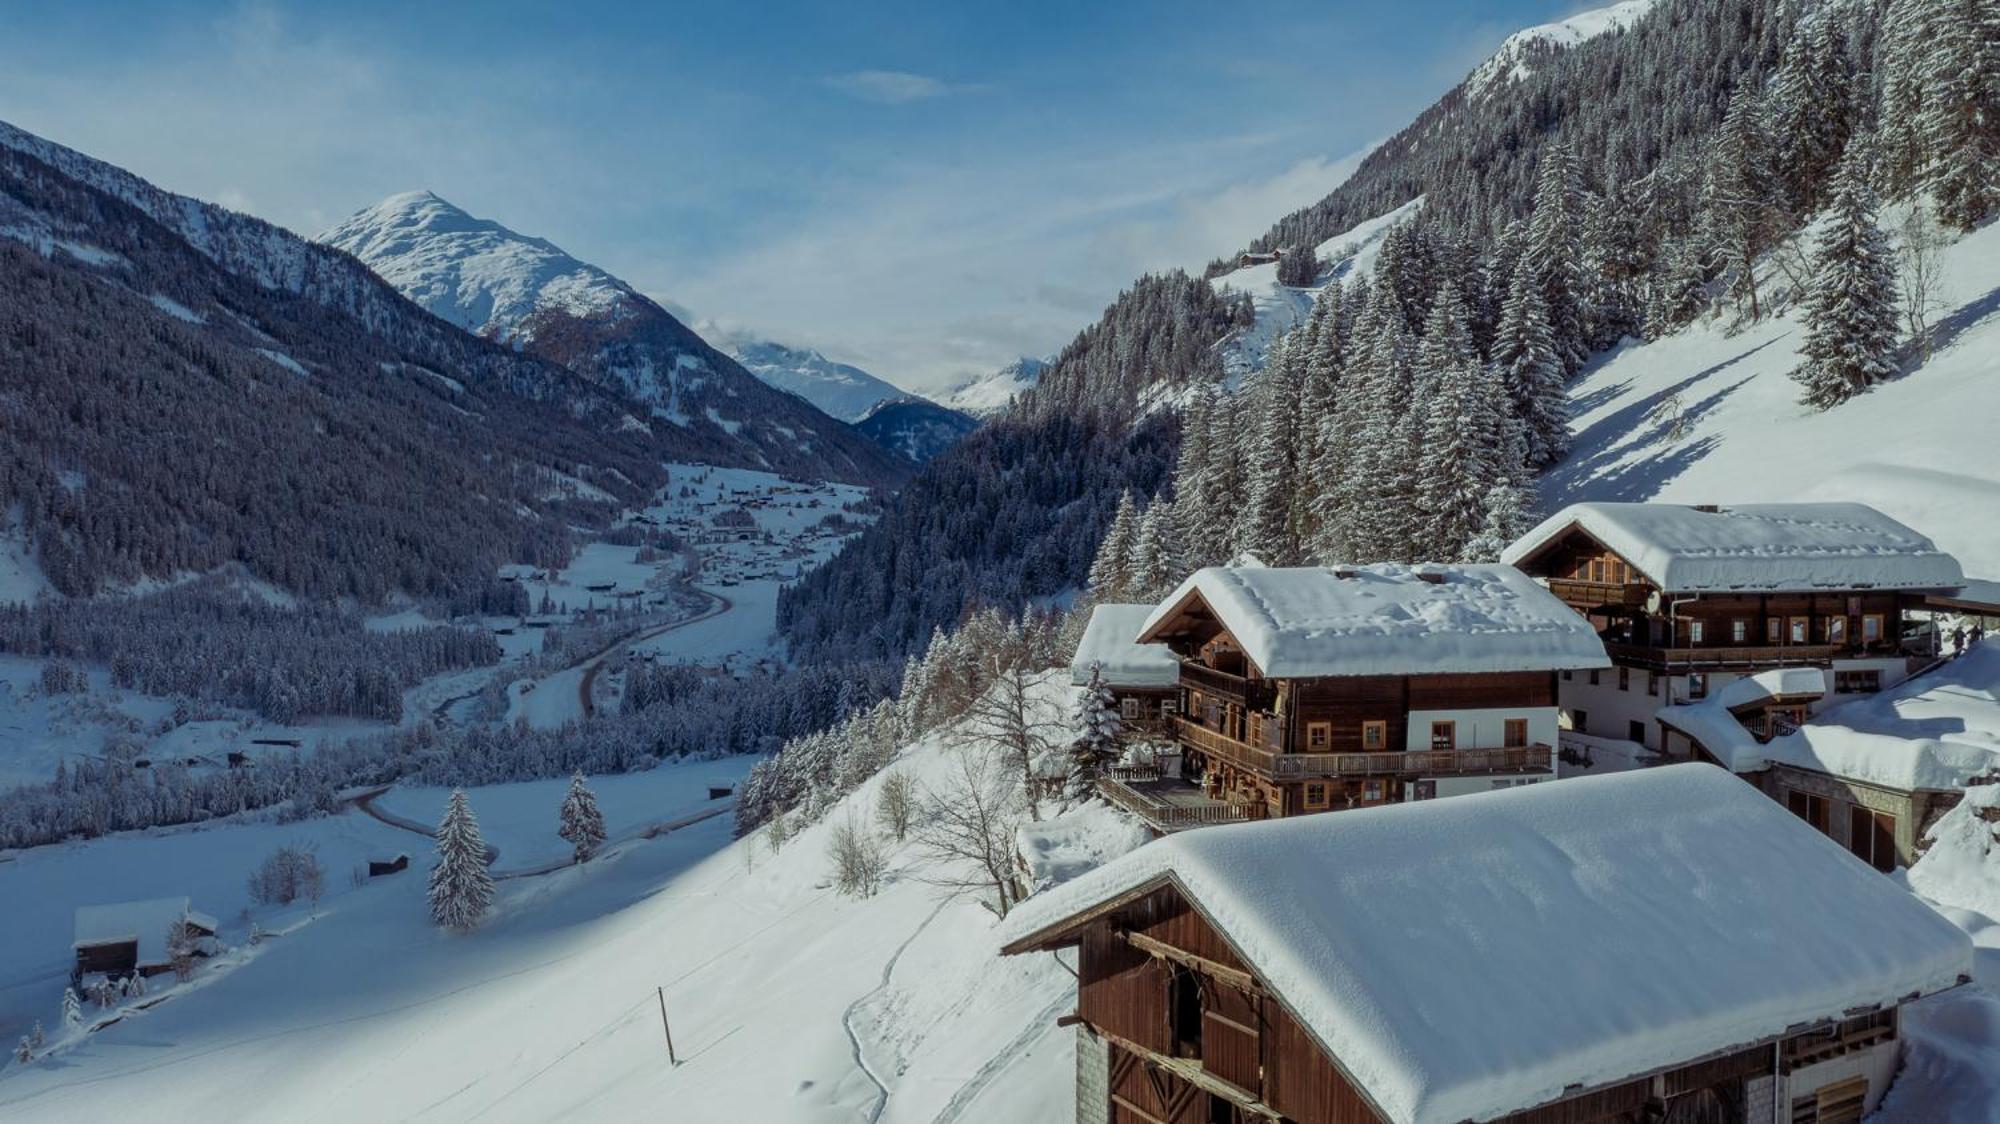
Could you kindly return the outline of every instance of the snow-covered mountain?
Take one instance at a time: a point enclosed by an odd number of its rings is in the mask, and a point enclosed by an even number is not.
[[[469,214],[428,191],[397,193],[322,233],[320,241],[352,254],[415,302],[462,328],[551,360],[628,395],[648,407],[652,418],[677,428],[700,446],[688,460],[862,483],[893,482],[907,465],[802,398],[774,390],[631,285],[545,241]]]
[[[1549,54],[1613,31],[1622,30],[1646,14],[1657,0],[1624,0],[1607,7],[1579,13],[1566,19],[1522,30],[1508,37],[1494,55],[1476,68],[1465,84],[1466,91],[1473,96],[1482,96],[1497,83],[1517,81],[1531,74],[1537,61]]]
[[[943,405],[975,417],[988,417],[1004,409],[1015,397],[1036,385],[1050,364],[1046,359],[1024,357],[991,373],[972,377],[954,387],[940,399]]]
[[[883,402],[912,397],[908,392],[856,366],[831,360],[816,350],[791,346],[739,333],[720,335],[718,343],[748,370],[768,384],[804,398],[829,415],[850,423],[858,422]]]

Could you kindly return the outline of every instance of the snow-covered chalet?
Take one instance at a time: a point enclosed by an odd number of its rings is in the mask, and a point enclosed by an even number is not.
[[[1075,949],[1076,1009],[1058,1022],[1075,1027],[1077,1124],[1392,1124],[1856,1121],[1876,1107],[1897,1070],[1903,1004],[1968,982],[1974,957],[1969,937],[1937,913],[1720,768],[1692,763],[1327,816],[1309,816],[1169,835],[1022,903],[1002,925],[1004,954]]]
[[[1500,565],[1426,566],[1380,565],[1344,567],[1213,567],[1198,571],[1149,613],[1130,642],[1164,647],[1178,663],[1172,731],[1180,749],[1179,777],[1106,779],[1105,795],[1163,832],[1211,823],[1288,816],[1487,790],[1552,778],[1557,737],[1557,673],[1611,666],[1593,627],[1518,570]]]

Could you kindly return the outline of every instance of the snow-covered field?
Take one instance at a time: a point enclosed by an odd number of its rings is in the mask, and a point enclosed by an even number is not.
[[[0,1071],[0,1119],[109,1119],[126,1113],[137,1097],[164,1118],[269,1119],[435,1118],[519,1120],[652,1118],[672,1104],[674,1121],[1038,1121],[1060,1119],[1071,1099],[1070,1035],[1053,1021],[1071,1003],[1074,979],[1048,957],[998,960],[991,915],[969,899],[943,897],[908,844],[897,850],[884,888],[871,899],[844,898],[830,887],[826,837],[842,815],[872,811],[880,778],[774,853],[762,835],[731,842],[727,816],[704,821],[654,840],[625,842],[583,868],[503,881],[495,917],[471,936],[442,936],[425,917],[421,874],[398,875],[328,899],[317,920],[270,941],[202,986],[26,1068]],[[501,851],[498,869],[562,853],[552,830],[561,781],[473,790],[473,804]],[[699,806],[723,762],[596,781],[614,841],[637,820]],[[226,847],[233,831],[286,839],[285,829],[241,827],[191,833],[224,873],[190,889],[212,913],[241,902],[241,870],[267,839]],[[354,813],[316,822],[326,850],[346,857],[422,840]],[[935,736],[910,746],[896,765],[927,784],[939,781],[957,751]],[[442,792],[391,792],[381,806],[420,819],[441,807]],[[115,864],[116,840],[80,845],[76,863]],[[663,989],[681,1065],[668,1066],[656,988]],[[1038,688],[1050,707],[1066,707],[1072,690],[1058,673]],[[161,849],[173,836],[145,840],[148,869],[158,879]],[[53,1026],[55,990],[27,988]],[[36,937],[61,959],[67,944],[61,932]]]
[[[2000,465],[1990,453],[2000,431],[2000,384],[1994,358],[2000,346],[2000,226],[1988,225],[1947,250],[1937,348],[1929,361],[1829,412],[1812,414],[1796,402],[1800,387],[1790,379],[1804,331],[1794,318],[1774,318],[1732,333],[1728,315],[1650,344],[1631,343],[1590,367],[1571,389],[1576,438],[1573,452],[1543,482],[1545,510],[1583,499],[1738,503],[1793,500],[1854,501],[1869,504],[1923,532],[1960,559],[1969,577],[2000,576]]]

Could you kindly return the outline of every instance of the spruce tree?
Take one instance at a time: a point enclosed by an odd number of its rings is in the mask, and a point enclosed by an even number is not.
[[[1802,402],[1822,411],[1839,404],[1892,374],[1898,335],[1897,282],[1892,248],[1876,222],[1877,201],[1870,183],[1871,169],[1866,143],[1855,142],[1837,173],[1829,218],[1816,243],[1812,261],[1812,278],[1805,302],[1806,339],[1801,351],[1803,361],[1792,376],[1803,385]]]
[[[1731,274],[1732,291],[1746,307],[1752,321],[1762,317],[1755,276],[1756,261],[1772,246],[1779,225],[1770,171],[1769,145],[1760,97],[1745,85],[1732,96],[1724,122],[1710,153],[1703,195],[1704,224],[1716,268]]]
[[[1521,422],[1525,465],[1540,468],[1556,462],[1568,451],[1568,404],[1562,369],[1548,326],[1542,287],[1530,276],[1522,273],[1505,303],[1492,354],[1493,363],[1507,389],[1515,417]]]
[[[1141,601],[1154,601],[1164,596],[1181,578],[1175,571],[1171,506],[1158,500],[1149,505],[1141,517],[1133,551],[1129,596]]]
[[[1138,511],[1130,489],[1122,493],[1111,525],[1100,545],[1088,577],[1090,594],[1099,602],[1116,601],[1123,597],[1131,583],[1133,553],[1138,533]]]
[[[1497,563],[1503,551],[1532,527],[1533,521],[1525,490],[1512,482],[1495,484],[1487,496],[1484,505],[1484,521],[1480,530],[1465,546],[1461,560],[1470,563]]]
[[[63,1021],[65,1026],[72,1029],[82,1025],[83,1019],[81,1001],[73,987],[66,987],[63,996],[62,1007]]]
[[[1529,224],[1523,266],[1532,273],[1541,286],[1553,345],[1567,376],[1580,368],[1589,354],[1582,313],[1581,244],[1582,219],[1581,192],[1568,146],[1558,141],[1545,146],[1538,177],[1533,216]]]
[[[1122,728],[1122,718],[1112,691],[1103,681],[1101,664],[1092,662],[1088,684],[1077,695],[1075,721],[1079,734],[1072,746],[1068,793],[1072,799],[1084,799],[1094,792],[1096,779],[1116,760]]]
[[[1302,450],[1300,369],[1306,359],[1304,341],[1290,335],[1273,350],[1271,362],[1260,377],[1256,388],[1258,427],[1250,443],[1248,503],[1243,509],[1237,547],[1254,553],[1269,566],[1294,565],[1300,553],[1294,511],[1299,482],[1298,459]]]
[[[1813,213],[1825,202],[1832,173],[1854,128],[1856,115],[1854,84],[1844,46],[1831,11],[1821,11],[1806,21],[1786,48],[1772,93],[1771,126],[1775,151],[1774,166],[1783,204],[1795,218],[1803,219]]]
[[[1454,289],[1445,285],[1433,305],[1424,350],[1436,390],[1425,410],[1416,492],[1422,517],[1421,531],[1407,553],[1440,561],[1458,561],[1485,523],[1488,498],[1494,487],[1514,481],[1523,459],[1518,420],[1499,376],[1464,343],[1463,309]]]
[[[442,927],[466,932],[477,925],[490,908],[494,892],[494,884],[486,863],[486,848],[463,790],[455,788],[436,834],[436,862],[430,874],[428,896],[433,921]]]
[[[1983,223],[2000,205],[2000,0],[1939,0],[1940,12],[1927,59],[1930,82],[1923,109],[1922,130],[1929,158],[1925,184],[1936,203],[1940,220],[1966,232]]]
[[[559,836],[572,845],[575,861],[580,864],[591,858],[606,839],[606,828],[593,791],[587,787],[583,773],[579,770],[573,774],[570,786],[560,808]]]

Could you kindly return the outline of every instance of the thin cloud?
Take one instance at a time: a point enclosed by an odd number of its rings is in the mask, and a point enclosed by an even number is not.
[[[934,77],[909,72],[882,70],[863,70],[831,77],[826,82],[833,88],[861,100],[880,104],[899,105],[973,91],[980,87],[950,83]]]

